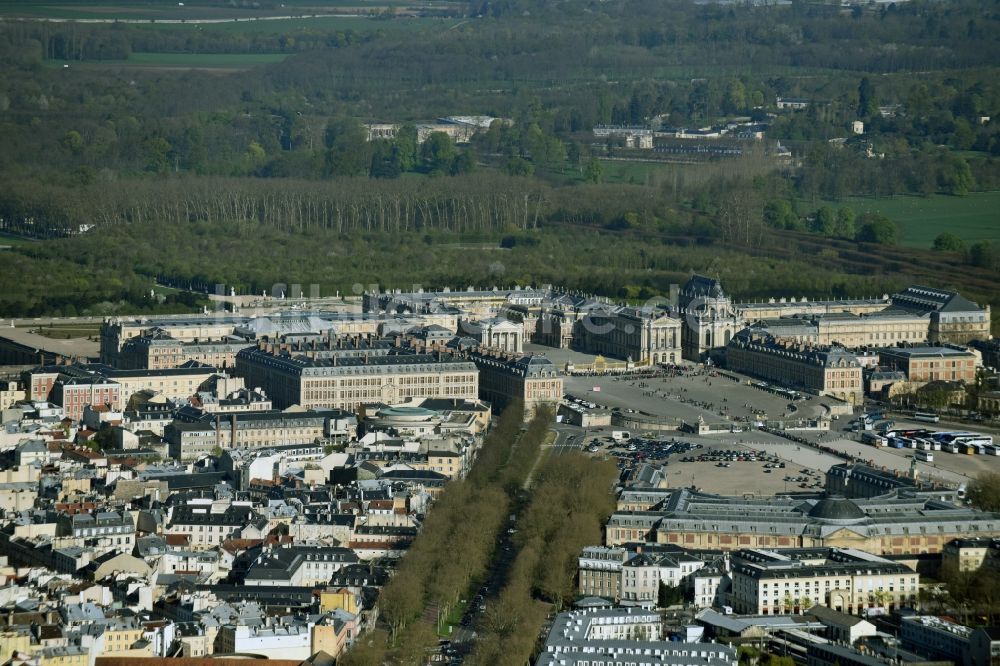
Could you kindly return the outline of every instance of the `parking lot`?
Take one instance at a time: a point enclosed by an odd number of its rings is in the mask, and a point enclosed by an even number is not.
[[[795,403],[774,394],[733,381],[722,375],[706,373],[647,379],[638,379],[627,377],[611,377],[565,376],[564,381],[565,393],[611,408],[630,409],[648,415],[680,422],[695,423],[699,417],[710,423],[726,422],[743,423],[759,420],[793,418],[814,418],[824,414],[821,398],[810,397]]]
[[[692,369],[680,375],[651,378],[607,376],[564,376],[565,393],[599,406],[635,412],[676,424],[704,422],[719,425],[731,424],[741,431],[699,437],[685,432],[631,433],[637,436],[648,434],[651,443],[630,452],[627,447],[613,448],[607,439],[617,427],[591,429],[566,442],[575,447],[588,449],[597,438],[598,448],[592,455],[612,455],[623,469],[649,461],[664,465],[670,486],[696,486],[706,491],[738,495],[746,493],[806,492],[819,490],[815,480],[797,481],[798,477],[825,473],[830,466],[844,462],[844,458],[751,428],[756,421],[812,419],[829,415],[823,397],[807,396],[795,401],[726,377],[731,374]],[[795,435],[875,465],[904,473],[910,469],[913,451],[877,448],[859,442],[860,433],[847,432],[853,418],[846,416],[833,420],[831,432],[797,431]],[[966,483],[981,472],[1000,470],[1000,457],[961,455],[939,452],[933,462],[917,462],[916,468],[923,476],[953,484]],[[764,467],[764,461],[728,460],[730,467],[717,464],[725,461],[708,458],[689,460],[690,454],[679,455],[678,442],[689,443],[699,454],[751,449],[786,463],[787,472],[779,474]],[[541,348],[562,367],[568,361],[587,364],[593,357],[572,351]]]
[[[694,487],[706,492],[730,495],[752,494],[762,496],[785,492],[820,492],[825,472],[830,465],[840,461],[836,457],[822,454],[827,465],[803,466],[790,459],[795,447],[780,439],[752,444],[740,442],[738,435],[732,434],[712,438],[683,435],[651,437],[637,437],[633,440],[617,442],[611,438],[612,429],[590,429],[580,441],[583,449],[591,455],[614,459],[621,470],[626,471],[648,462],[661,465],[670,487]]]

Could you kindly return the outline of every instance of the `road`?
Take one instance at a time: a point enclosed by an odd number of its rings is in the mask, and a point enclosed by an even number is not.
[[[558,454],[582,450],[586,437],[586,430],[577,426],[566,424],[556,424],[550,429],[557,434],[555,441],[550,445],[554,452]]]

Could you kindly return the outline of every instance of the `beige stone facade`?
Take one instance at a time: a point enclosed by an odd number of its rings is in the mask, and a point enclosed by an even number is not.
[[[880,365],[887,368],[904,372],[909,382],[951,381],[974,382],[976,378],[977,362],[977,355],[973,352],[965,349],[953,347],[910,347],[904,348],[883,349],[879,351]]]
[[[108,377],[120,386],[119,402],[112,404],[118,410],[126,409],[132,396],[142,391],[147,391],[161,395],[168,399],[183,402],[198,392],[200,386],[219,372],[213,367],[192,364],[187,367],[145,371],[141,370],[116,370],[108,372]]]
[[[1000,414],[1000,391],[988,391],[980,394],[978,400],[978,407],[979,411],[985,414],[992,415]]]
[[[557,368],[544,356],[491,355],[487,353],[474,353],[470,355],[479,371],[479,388],[482,399],[493,403],[495,412],[517,399],[523,401],[526,415],[532,415],[538,407],[545,404],[556,405],[563,396],[563,381]]]
[[[639,364],[676,363],[681,361],[682,321],[661,312],[644,310],[630,307],[621,307],[593,311],[575,322],[574,335],[574,346],[591,353],[631,360]]]
[[[395,404],[417,399],[433,397],[465,399],[477,399],[479,391],[478,371],[471,361],[443,354],[418,354],[406,353],[325,359],[311,358],[304,354],[294,356],[254,347],[237,353],[236,372],[245,379],[247,386],[262,387],[271,398],[274,405],[281,408],[297,405],[307,408],[331,408],[355,410],[362,404],[376,402]]]
[[[774,551],[763,549],[742,549],[733,555],[731,601],[735,612],[753,614],[776,614],[803,612],[817,603],[847,614],[861,613],[864,609],[910,607],[916,602],[919,588],[919,574],[902,564],[859,551],[823,548],[797,551]]]
[[[892,304],[889,295],[885,295],[881,298],[848,300],[811,301],[805,298],[772,298],[765,302],[757,303],[738,303],[735,307],[740,317],[749,322],[761,320],[795,316],[806,317],[831,314],[848,313],[855,315],[863,315],[881,312]]]
[[[946,543],[942,551],[942,567],[946,570],[965,572],[975,572],[986,566],[993,568],[1000,568],[1000,540],[994,538],[978,537],[969,537],[965,538],[957,538]]]
[[[717,550],[832,547],[850,548],[883,555],[899,555],[940,552],[948,541],[972,533],[985,536],[1000,536],[1000,515],[980,512],[947,503],[932,494],[906,499],[896,497],[893,493],[880,497],[851,500],[840,498],[804,501],[784,498],[748,499],[713,495],[682,490],[624,491],[619,499],[619,508],[610,518],[605,528],[605,541],[610,547],[636,541],[654,541],[694,549]],[[676,508],[671,511],[652,510],[659,502],[670,500]]]
[[[141,336],[127,340],[118,353],[118,367],[125,369],[146,369],[157,370],[177,367],[190,361],[208,365],[222,369],[231,368],[235,365],[235,356],[238,351],[251,345],[246,342],[235,342],[231,340],[194,342],[183,342],[164,334],[152,336]]]
[[[776,339],[767,334],[756,333],[748,328],[731,341],[726,350],[726,366],[731,370],[778,382],[787,387],[798,388],[821,395],[829,395],[853,405],[860,404],[863,398],[862,367],[855,357],[839,347],[818,347]]]

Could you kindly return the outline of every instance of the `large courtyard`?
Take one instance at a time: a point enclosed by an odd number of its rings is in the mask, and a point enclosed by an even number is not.
[[[808,420],[830,414],[823,397],[810,396],[796,402],[746,384],[746,377],[728,378],[733,374],[698,371],[692,367],[692,372],[675,376],[639,379],[626,376],[564,376],[565,394],[610,409],[635,412],[634,416],[653,418],[672,425],[693,424],[700,419],[721,429],[731,426],[737,431],[699,436],[684,431],[644,432],[638,427],[629,434],[655,441],[680,440],[702,448],[681,455],[673,454],[659,460],[609,440],[612,431],[620,427],[591,428],[584,431],[564,425],[566,432],[575,432],[574,445],[586,449],[596,442],[595,456],[613,455],[627,465],[645,461],[663,463],[669,486],[694,486],[706,491],[733,495],[820,492],[824,472],[832,466],[844,462],[841,456],[750,427],[755,422]],[[844,415],[832,421],[832,431],[794,431],[794,436],[880,467],[905,475],[914,465],[920,477],[959,486],[986,471],[1000,471],[1000,457],[936,452],[932,462],[913,462],[913,450],[878,448],[860,442],[860,434],[849,431],[853,417]],[[592,362],[592,355],[531,345],[529,351],[543,352],[561,368],[568,362],[583,364]],[[711,456],[739,450],[757,452],[758,461],[730,461],[728,466],[721,466],[722,459],[682,461],[696,453]],[[785,468],[768,467],[770,459],[785,463]],[[941,430],[954,429],[943,425],[931,428]],[[900,418],[898,425],[908,425]]]

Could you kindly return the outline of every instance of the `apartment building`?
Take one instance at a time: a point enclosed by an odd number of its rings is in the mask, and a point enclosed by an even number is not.
[[[338,571],[345,567],[359,562],[359,557],[352,549],[340,547],[287,545],[280,547],[266,547],[247,569],[244,582],[245,586],[266,587],[282,587],[325,586]]]
[[[623,547],[588,546],[583,549],[578,559],[580,595],[586,597],[600,597],[617,600],[621,598],[622,567],[629,555],[628,551]]]
[[[661,583],[669,587],[678,587],[686,583],[687,576],[702,568],[706,563],[702,560],[679,550],[675,552],[662,553],[654,552],[640,552],[623,563],[621,571],[621,604],[626,605],[641,605],[647,607],[656,607]]]
[[[121,396],[122,388],[118,383],[97,375],[80,377],[61,375],[54,383],[50,394],[52,402],[62,407],[66,417],[78,421],[82,419],[85,408],[108,405],[118,408],[121,403]]]
[[[730,595],[731,604],[736,612],[754,614],[801,613],[817,603],[849,614],[860,614],[867,609],[892,609],[903,606],[912,606],[916,601],[919,588],[919,574],[903,564],[856,549],[821,548],[784,550],[744,549],[734,552],[732,559],[732,587]]]
[[[184,461],[193,460],[216,449],[262,449],[272,447],[311,443],[338,436],[349,438],[356,432],[357,420],[353,414],[338,409],[244,412],[225,414],[215,414],[200,412],[191,408],[182,408],[171,423],[164,428],[164,435],[171,457]]]
[[[1000,569],[1000,538],[992,537],[966,537],[954,539],[946,543],[942,551],[942,568],[963,572],[974,572],[986,567],[994,569]]]
[[[163,535],[187,535],[191,548],[195,550],[211,549],[219,546],[226,540],[239,537],[242,530],[260,518],[249,505],[241,504],[233,504],[225,506],[214,506],[210,504],[187,504],[171,507],[162,529]]]
[[[556,614],[545,643],[534,666],[633,666],[637,664],[661,664],[665,666],[737,666],[736,647],[713,643],[687,643],[663,640],[660,614],[635,608],[593,608]]]
[[[55,533],[57,537],[72,537],[81,545],[91,546],[97,549],[115,549],[125,552],[130,551],[134,545],[135,535],[135,523],[131,514],[126,511],[95,511],[86,513],[62,514],[57,519]]]

